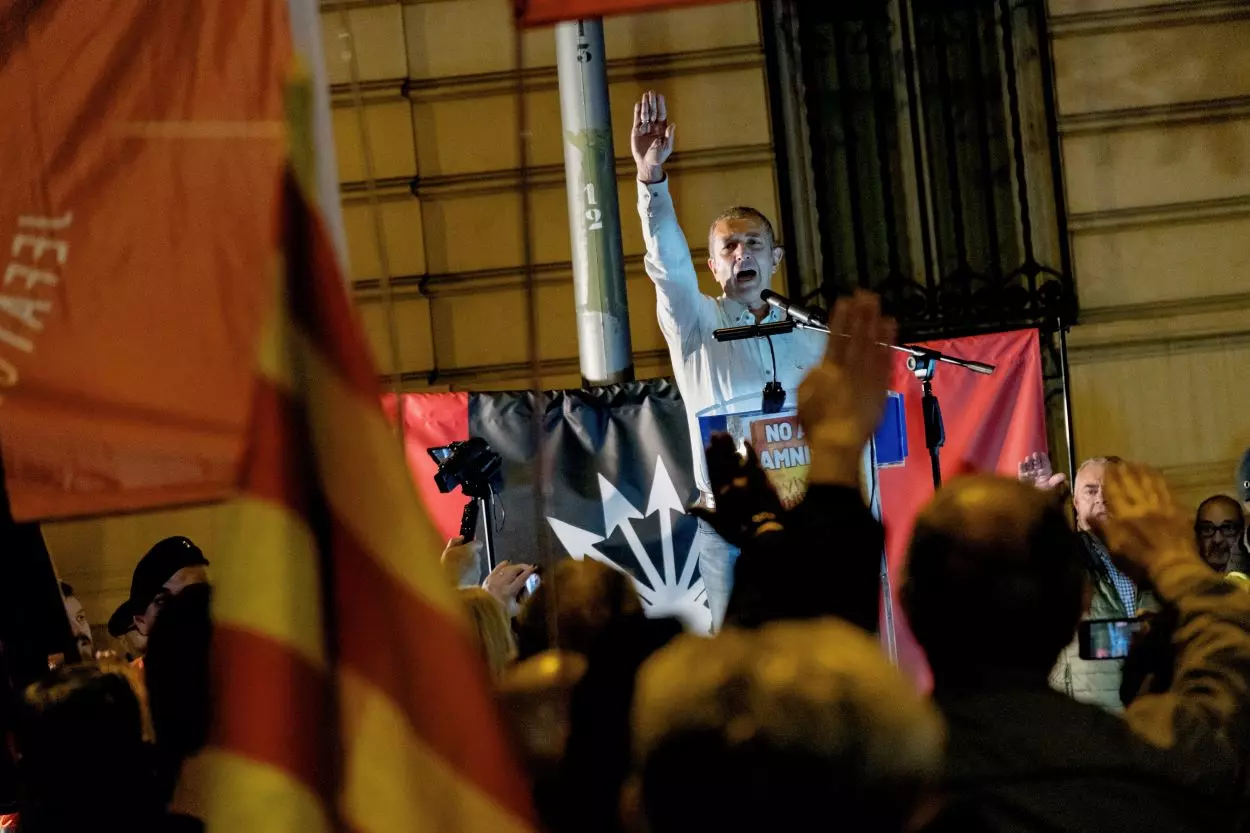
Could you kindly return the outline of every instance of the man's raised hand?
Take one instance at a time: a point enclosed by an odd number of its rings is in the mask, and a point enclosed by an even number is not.
[[[1123,463],[1108,466],[1104,483],[1108,516],[1101,522],[1099,531],[1118,564],[1130,578],[1140,582],[1146,579],[1153,564],[1165,559],[1182,558],[1196,564],[1203,563],[1198,554],[1189,515],[1176,504],[1161,474],[1145,466]]]
[[[1051,491],[1062,487],[1066,481],[1066,475],[1062,473],[1055,473],[1048,455],[1044,452],[1035,452],[1022,460],[1018,466],[1018,480],[1045,491]]]
[[[823,362],[811,370],[799,387],[798,408],[811,451],[810,481],[853,485],[859,481],[860,454],[881,420],[892,373],[892,352],[888,346],[894,343],[897,333],[895,321],[881,315],[879,299],[871,293],[861,292],[836,304],[830,324],[831,333]]]
[[[674,126],[668,123],[665,97],[653,91],[646,91],[634,108],[631,136],[631,150],[637,166],[638,179],[645,183],[656,183],[664,179],[663,165],[672,154]]]

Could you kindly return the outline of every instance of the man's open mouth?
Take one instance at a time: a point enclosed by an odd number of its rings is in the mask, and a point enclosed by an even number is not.
[[[753,269],[745,269],[738,272],[735,277],[738,282],[743,283],[749,282],[753,280],[757,277],[757,272]]]

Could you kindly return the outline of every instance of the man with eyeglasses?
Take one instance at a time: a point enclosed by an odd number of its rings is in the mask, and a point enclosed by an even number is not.
[[[1198,508],[1195,525],[1195,533],[1199,550],[1205,562],[1213,569],[1220,573],[1238,572],[1245,573],[1250,568],[1241,542],[1245,529],[1245,519],[1242,507],[1234,498],[1224,495],[1216,495],[1205,500]]]

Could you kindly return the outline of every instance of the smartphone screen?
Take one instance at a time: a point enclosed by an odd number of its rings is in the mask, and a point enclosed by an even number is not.
[[[541,583],[540,575],[536,572],[528,577],[525,583],[525,590],[528,595],[533,595]]]
[[[1087,660],[1110,659],[1121,659],[1127,656],[1135,634],[1141,629],[1143,622],[1142,618],[1121,618],[1115,619],[1086,620],[1080,623],[1079,632],[1079,653],[1081,658]]]

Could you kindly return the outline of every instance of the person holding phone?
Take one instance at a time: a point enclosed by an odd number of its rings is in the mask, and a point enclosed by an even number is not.
[[[943,487],[915,523],[900,597],[913,631],[933,670],[933,699],[947,720],[949,739],[943,816],[926,833],[981,831],[1058,833],[1229,830],[1244,804],[1243,769],[1250,752],[1250,595],[1232,586],[1200,560],[1189,516],[1178,508],[1159,473],[1123,464],[1106,467],[1105,479],[1107,511],[1095,527],[1123,572],[1139,587],[1150,587],[1174,614],[1167,680],[1133,701],[1120,717],[1052,690],[1046,679],[1058,656],[1073,639],[1086,602],[1085,548],[1056,503],[1017,483],[983,476],[960,478]]]
[[[482,584],[482,588],[501,602],[510,617],[517,616],[525,600],[537,588],[539,580],[539,567],[531,564],[514,564],[508,561],[503,561],[490,573]]]
[[[1115,564],[1099,530],[1107,518],[1107,506],[1104,485],[1109,468],[1123,462],[1117,457],[1097,457],[1086,460],[1077,470],[1072,491],[1072,501],[1078,533],[1083,546],[1089,593],[1084,620],[1127,620],[1158,609],[1158,604],[1149,590],[1141,588]],[[1119,694],[1122,681],[1122,655],[1105,657],[1082,656],[1080,641],[1075,639],[1057,662],[1051,684],[1079,701],[1094,704],[1116,714],[1124,709]],[[1019,465],[1019,480],[1056,495],[1066,483],[1066,476],[1054,472],[1046,453],[1034,453]]]
[[[516,616],[525,600],[536,590],[540,582],[540,567],[536,565],[512,562],[505,560],[498,564],[481,583],[480,587],[498,600],[510,617]],[[481,542],[457,536],[448,541],[441,558],[444,570],[450,579],[461,588],[475,586],[480,575],[483,547]]]

